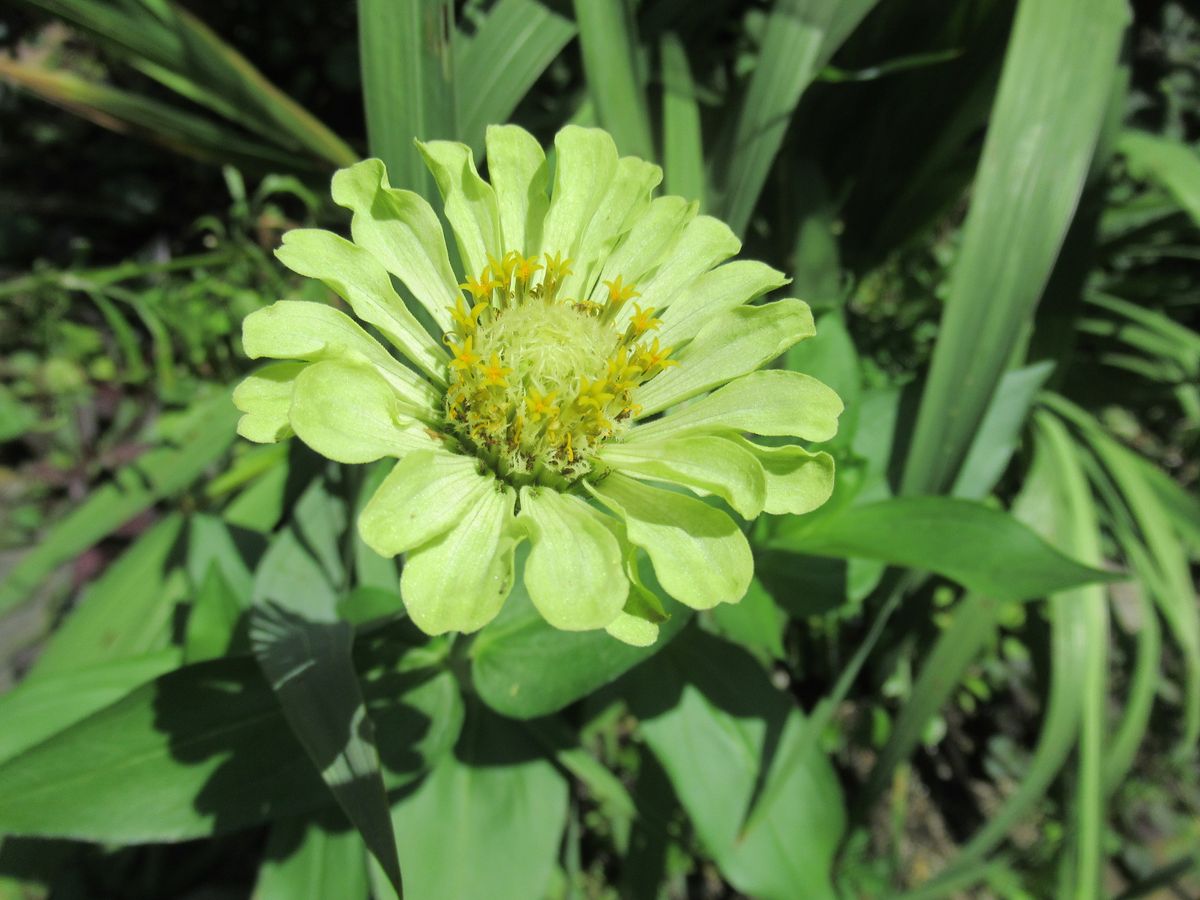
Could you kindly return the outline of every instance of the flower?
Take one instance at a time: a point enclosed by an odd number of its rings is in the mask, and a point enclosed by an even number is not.
[[[741,527],[722,509],[693,495],[714,496],[743,517],[811,511],[830,497],[833,459],[796,445],[758,444],[745,434],[822,441],[834,436],[842,403],[831,389],[801,372],[759,369],[815,330],[809,306],[795,298],[748,305],[788,280],[763,262],[733,260],[741,244],[727,226],[678,196],[651,197],[662,171],[645,160],[619,156],[608,133],[569,125],[557,134],[553,192],[547,197],[547,160],[535,138],[516,126],[492,126],[485,136],[490,183],[480,177],[466,145],[441,141],[417,143],[438,184],[465,272],[454,274],[437,214],[419,195],[390,187],[383,163],[372,158],[335,173],[332,198],[352,212],[352,242],[321,229],[288,232],[276,256],[294,272],[323,281],[391,345],[389,350],[345,313],[321,303],[282,300],[247,317],[242,338],[249,357],[280,360],[247,377],[235,393],[243,437],[266,443],[294,434],[320,454],[344,464],[399,459],[357,521],[364,542],[384,556],[406,555],[400,591],[413,622],[429,634],[480,629],[496,615],[513,585],[516,546],[529,541],[522,574],[532,602],[551,625],[568,630],[606,629],[620,640],[642,645],[654,642],[664,609],[639,576],[644,554],[664,592],[697,609],[740,600],[751,581],[754,560]],[[413,295],[415,315],[395,291],[392,275]]]

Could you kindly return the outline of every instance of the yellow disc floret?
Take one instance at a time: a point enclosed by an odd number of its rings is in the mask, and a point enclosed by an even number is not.
[[[633,398],[638,387],[673,363],[669,349],[641,339],[662,323],[634,303],[635,314],[620,332],[614,321],[618,309],[637,294],[636,288],[619,277],[608,283],[609,302],[597,304],[559,296],[562,283],[571,273],[571,261],[559,255],[527,258],[511,251],[500,260],[491,259],[484,271],[461,286],[471,300],[461,297],[451,309],[453,330],[445,339],[453,354],[445,406],[446,424],[466,450],[478,456],[501,477],[516,485],[538,483],[564,488],[592,469],[591,458],[601,445],[624,430],[639,409]]]

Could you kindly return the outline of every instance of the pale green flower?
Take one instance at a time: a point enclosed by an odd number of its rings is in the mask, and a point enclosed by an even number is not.
[[[485,144],[491,184],[480,177],[466,145],[439,141],[418,145],[439,185],[465,273],[455,276],[436,212],[418,194],[390,187],[382,162],[368,159],[334,175],[333,198],[352,212],[352,243],[322,229],[290,231],[276,255],[294,272],[321,280],[393,346],[388,349],[338,309],[312,302],[281,301],[246,318],[243,335],[247,355],[282,360],[245,379],[235,394],[242,436],[265,443],[294,434],[319,453],[344,464],[399,459],[357,522],[364,541],[383,556],[406,554],[400,590],[412,620],[429,634],[480,629],[496,615],[512,587],[516,546],[530,541],[522,575],[532,601],[550,624],[566,630],[606,629],[621,640],[642,645],[654,641],[663,608],[638,577],[642,550],[664,591],[697,610],[741,599],[752,577],[753,557],[741,527],[720,508],[659,482],[718,497],[741,516],[809,512],[830,497],[833,459],[797,446],[763,446],[743,434],[823,441],[834,435],[842,403],[832,390],[804,373],[758,369],[815,332],[810,309],[796,298],[752,306],[748,302],[787,283],[779,272],[755,260],[727,262],[741,247],[728,227],[679,197],[650,198],[662,175],[658,166],[619,154],[607,132],[571,126],[557,133],[553,191],[547,198],[547,161],[536,139],[517,126],[490,127]],[[431,335],[395,293],[389,274],[402,281],[434,326]]]

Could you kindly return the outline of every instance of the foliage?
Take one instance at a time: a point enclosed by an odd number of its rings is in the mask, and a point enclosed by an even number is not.
[[[0,225],[0,663],[0,896],[215,896],[480,897],[1141,896],[1160,884],[1197,892],[1200,618],[1193,567],[1200,553],[1200,242],[1200,23],[1184,4],[784,0],[766,4],[510,0],[362,2],[358,22],[319,3],[182,5],[171,0],[32,0],[4,16],[7,82],[97,124],[81,124],[5,87],[0,102],[9,220]],[[433,196],[415,138],[461,140],[486,168],[486,125],[513,120],[546,143],[566,122],[607,128],[622,151],[662,163],[666,186],[733,224],[748,255],[784,270],[817,315],[815,337],[788,350],[774,366],[817,376],[843,397],[833,496],[818,510],[745,522],[756,574],[742,602],[696,613],[667,600],[657,644],[632,648],[599,631],[563,633],[545,623],[519,580],[500,615],[473,637],[427,637],[403,614],[400,561],[377,556],[353,526],[387,469],[328,463],[294,440],[257,447],[236,439],[231,386],[253,370],[238,339],[243,319],[280,299],[341,304],[322,284],[288,274],[270,255],[295,226],[349,227],[324,200],[331,171],[369,153],[385,159],[394,183]]]

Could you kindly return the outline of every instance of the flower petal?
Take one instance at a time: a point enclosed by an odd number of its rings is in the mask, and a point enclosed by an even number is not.
[[[680,237],[685,227],[696,215],[699,204],[674,196],[654,198],[648,207],[637,219],[628,233],[605,262],[590,297],[594,303],[607,299],[607,289],[603,282],[615,280],[619,276],[627,283],[637,283],[660,263]]]
[[[709,320],[690,343],[674,357],[680,364],[659,375],[638,390],[635,398],[642,408],[641,416],[649,415],[757,369],[778,356],[794,344],[815,334],[813,318],[808,305],[799,300],[786,299],[755,307],[737,307]]]
[[[613,443],[603,446],[598,456],[601,461],[624,473],[637,477],[656,479],[682,485],[703,494],[715,494],[723,499],[744,518],[752,518],[762,512],[767,495],[767,486],[763,468],[753,455],[726,436],[697,434],[688,436],[633,443]]]
[[[358,318],[374,326],[407,358],[437,384],[445,384],[447,359],[445,349],[419,323],[396,292],[386,269],[365,249],[331,232],[319,229],[295,229],[284,234],[282,246],[275,251],[276,257],[293,272],[320,280],[349,304]]]
[[[548,170],[545,155],[537,139],[517,125],[489,125],[486,134],[487,165],[490,179],[497,198],[504,248],[532,256],[540,252],[542,240],[542,227],[549,203],[546,193]]]
[[[438,450],[421,450],[408,454],[395,466],[370,499],[357,520],[362,539],[381,556],[391,557],[424,545],[451,529],[485,496],[497,490],[496,479],[479,474],[477,462],[469,457]]]
[[[233,401],[236,407],[244,413],[237,425],[238,434],[249,440],[261,443],[273,443],[291,436],[292,429],[288,419],[288,411],[291,404],[293,387],[296,377],[305,367],[306,363],[284,362],[269,364],[247,376],[233,391]]]
[[[700,276],[663,311],[661,328],[656,334],[664,346],[679,346],[681,342],[692,339],[709,319],[728,310],[744,305],[764,294],[788,283],[789,279],[782,273],[763,263],[753,260],[737,260],[718,267]]]
[[[418,141],[417,145],[435,179],[444,203],[444,211],[454,233],[465,274],[479,274],[489,263],[489,258],[500,259],[504,253],[497,200],[493,187],[479,176],[471,149],[464,144],[450,141],[432,141],[423,143]]]
[[[605,629],[609,635],[624,643],[637,647],[645,647],[653,645],[657,640],[659,633],[659,625],[637,616],[622,611]]]
[[[278,301],[270,306],[253,312],[243,321],[243,346],[249,358],[299,359],[309,361],[344,359],[368,362],[376,366],[398,392],[407,412],[420,418],[429,418],[441,397],[430,384],[398,361],[349,317],[338,310],[319,303],[303,301]]]
[[[829,441],[837,432],[837,419],[844,406],[836,393],[817,379],[802,373],[779,370],[766,370],[751,373],[735,380],[706,396],[657,420],[635,426],[625,436],[625,442],[643,441],[697,431],[743,431],[760,435],[793,436],[812,441]]]
[[[423,426],[405,412],[395,390],[371,364],[343,360],[330,360],[309,365],[295,380],[289,412],[290,423],[298,437],[319,454],[339,462],[356,464],[371,462],[386,456],[401,456],[414,450],[425,450],[432,446],[431,438]]]
[[[748,542],[738,526],[724,513],[696,499],[674,492],[645,485],[618,473],[613,473],[599,483],[587,486],[603,503],[623,518],[629,541],[647,551],[660,585],[674,598],[696,609],[710,608],[721,602],[738,602],[747,590],[753,574],[753,559]]]
[[[610,135],[602,130],[569,125],[559,131],[555,137],[556,159],[553,192],[544,223],[542,252],[549,255],[560,254],[564,258],[574,258],[581,236],[605,197],[618,165],[617,149]]]
[[[431,206],[415,192],[391,188],[383,162],[377,159],[368,159],[335,173],[332,184],[332,195],[335,202],[353,212],[352,235],[355,242],[373,255],[387,270],[400,279],[443,330],[451,330],[449,309],[461,295],[449,259],[440,221]]]
[[[634,157],[622,157],[619,161],[606,193],[579,239],[573,254],[572,274],[563,281],[563,290],[568,297],[584,297],[590,294],[604,263],[620,239],[649,206],[652,191],[662,181],[663,173],[658,166]]]
[[[811,452],[794,444],[772,447],[755,444],[739,436],[735,439],[748,452],[753,455],[761,466],[765,477],[766,497],[763,511],[772,514],[804,514],[821,506],[830,498],[834,487],[835,465],[833,457],[824,452]]]
[[[661,311],[673,302],[701,275],[739,252],[741,243],[725,223],[712,217],[702,215],[694,218],[686,225],[680,237],[650,278],[638,284],[642,295],[639,302],[643,308],[651,307]],[[624,324],[632,313],[632,304],[623,308],[618,318],[618,324]]]
[[[483,493],[452,528],[440,537],[410,553],[401,574],[401,592],[406,607],[415,624],[428,634],[435,635],[449,631],[474,632],[496,617],[511,589],[514,575],[514,551],[520,537],[513,525],[513,495],[510,489],[500,490],[494,487]]]
[[[577,631],[601,628],[612,622],[622,610],[629,592],[629,582],[624,573],[621,549],[612,532],[602,520],[603,516],[582,499],[550,489],[526,488],[521,489],[521,512],[518,518],[526,528],[531,544],[524,570],[524,580],[533,604],[550,624],[559,629]]]

